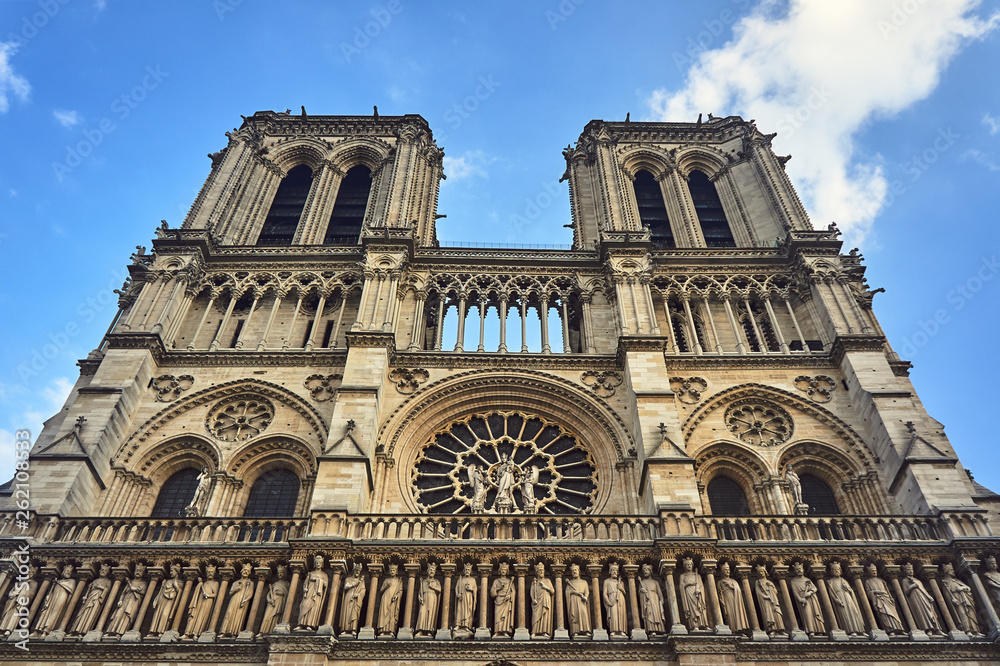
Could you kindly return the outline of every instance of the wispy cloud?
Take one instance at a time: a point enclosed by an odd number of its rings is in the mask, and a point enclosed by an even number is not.
[[[16,402],[22,404],[20,414],[9,421],[11,429],[0,428],[0,482],[5,481],[13,475],[13,464],[15,460],[15,430],[26,429],[30,431],[32,443],[36,440],[43,426],[44,421],[56,414],[63,406],[73,387],[73,383],[68,377],[57,377],[35,394],[23,394],[19,391],[11,391],[5,386],[0,386],[0,402],[7,408],[15,407]]]
[[[976,162],[988,169],[989,171],[994,172],[1000,171],[1000,166],[993,160],[992,156],[978,149],[969,149],[961,155],[962,160],[971,160]]]
[[[106,8],[107,4],[106,0],[94,0],[94,6],[98,12],[102,11]]]
[[[458,180],[473,176],[489,178],[487,167],[500,158],[487,155],[483,150],[472,150],[455,157],[445,156],[443,163],[445,173],[450,181]]]
[[[764,0],[733,28],[733,39],[722,46],[699,53],[681,91],[657,90],[646,100],[654,118],[665,120],[693,120],[701,112],[732,113],[755,119],[763,132],[778,131],[775,148],[796,155],[788,169],[818,227],[834,220],[858,242],[869,232],[874,217],[886,199],[889,184],[877,157],[857,154],[856,136],[870,121],[891,116],[929,95],[937,86],[942,72],[966,43],[990,33],[1000,21],[1000,15],[984,18],[974,14],[981,0],[941,0],[930,3],[897,3],[890,0],[844,0],[825,2]]]
[[[11,57],[16,53],[17,45],[11,42],[1,42],[0,47],[0,113],[5,113],[9,110],[10,96],[26,102],[30,93],[30,85],[24,77],[15,72],[10,62]]]
[[[53,115],[58,122],[65,128],[71,128],[78,124],[82,119],[78,112],[74,110],[63,110],[57,109],[53,111]]]
[[[992,116],[987,111],[982,118],[982,123],[987,126],[990,135],[996,135],[1000,130],[1000,120]]]

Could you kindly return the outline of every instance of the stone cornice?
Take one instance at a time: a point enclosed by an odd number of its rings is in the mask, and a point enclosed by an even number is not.
[[[841,335],[834,340],[831,351],[831,356],[834,363],[839,366],[847,354],[853,352],[861,352],[865,353],[876,352],[884,352],[886,348],[886,340],[883,336],[875,335],[869,335],[865,336],[859,335],[847,336]]]
[[[617,356],[606,355],[517,353],[477,352],[419,352],[397,352],[392,362],[393,367],[422,367],[426,368],[469,369],[514,370],[525,368],[559,370],[613,370],[622,368]]]

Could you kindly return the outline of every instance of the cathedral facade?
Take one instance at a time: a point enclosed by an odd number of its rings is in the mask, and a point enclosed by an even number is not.
[[[814,230],[767,135],[737,116],[690,123],[590,122],[565,154],[574,242],[565,248],[440,243],[435,230],[444,154],[421,116],[311,116],[259,111],[230,133],[183,225],[158,228],[150,251],[137,246],[109,333],[86,359],[67,403],[20,458],[16,478],[1,488],[0,659],[3,663],[370,664],[399,662],[716,664],[993,663],[1000,657],[1000,540],[993,535],[1000,497],[975,483],[961,465],[941,425],[927,414],[871,309],[873,297],[858,250],[844,253],[837,227]]]

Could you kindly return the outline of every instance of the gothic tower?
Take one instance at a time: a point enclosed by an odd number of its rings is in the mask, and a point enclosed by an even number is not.
[[[844,254],[836,225],[815,231],[767,135],[737,116],[695,123],[589,122],[566,156],[574,242],[563,249],[448,247],[434,231],[443,153],[421,116],[310,116],[258,111],[230,134],[182,226],[158,228],[151,252],[138,248],[110,331],[86,360],[65,407],[48,421],[14,480],[2,488],[0,587],[0,662],[325,664],[386,661],[703,663],[707,655],[731,663],[987,663],[998,659],[999,542],[990,529],[1000,498],[970,479],[939,423],[926,413],[871,309],[873,295],[857,250]]]

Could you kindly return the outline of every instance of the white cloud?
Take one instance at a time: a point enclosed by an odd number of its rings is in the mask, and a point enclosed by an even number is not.
[[[458,180],[472,176],[489,177],[487,169],[488,165],[498,160],[500,158],[490,156],[481,150],[468,151],[457,157],[445,156],[443,161],[444,171],[450,181]]]
[[[982,165],[992,172],[1000,171],[1000,166],[993,160],[992,156],[977,149],[971,149],[964,152],[960,157],[964,160],[970,159]]]
[[[98,12],[103,11],[107,5],[106,0],[94,0],[94,6]]]
[[[982,119],[982,123],[988,127],[989,133],[991,136],[997,134],[1000,130],[1000,120],[992,116],[988,113],[985,113]]]
[[[937,86],[942,72],[967,41],[983,37],[1000,22],[1000,14],[984,19],[974,14],[981,0],[936,0],[932,2],[899,3],[888,0],[791,1],[790,6],[775,0],[765,0],[734,26],[732,40],[720,47],[698,54],[681,91],[657,90],[646,100],[654,118],[662,120],[693,121],[701,111],[719,115],[736,114],[755,119],[762,132],[779,132],[774,144],[777,152],[795,154],[787,169],[818,228],[834,221],[858,243],[865,235],[886,198],[888,183],[877,157],[857,155],[856,135],[870,121],[891,116],[929,95]]]
[[[71,128],[79,123],[82,119],[77,111],[73,110],[63,110],[57,109],[53,111],[53,115],[62,126],[66,128]]]
[[[42,429],[44,421],[56,414],[63,406],[73,387],[73,382],[67,377],[59,377],[51,380],[49,384],[33,395],[17,395],[18,398],[27,398],[28,403],[17,417],[11,418],[10,425],[17,430],[27,429],[30,433],[31,443],[35,442]],[[15,457],[15,431],[0,428],[0,484],[13,476]],[[4,386],[0,386],[0,401],[9,406],[15,396]],[[13,394],[20,394],[18,390]]]
[[[16,53],[17,44],[10,42],[2,42],[0,46],[0,113],[6,113],[9,108],[9,96],[11,95],[21,101],[27,101],[30,91],[30,86],[26,79],[15,73],[9,59]]]

